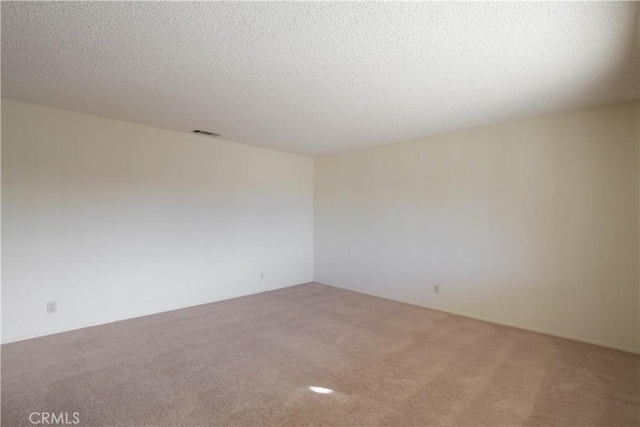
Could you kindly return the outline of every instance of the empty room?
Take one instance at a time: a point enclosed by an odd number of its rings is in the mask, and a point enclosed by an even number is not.
[[[1,426],[640,426],[640,7],[636,2],[60,2],[1,1],[2,272],[1,295]]]

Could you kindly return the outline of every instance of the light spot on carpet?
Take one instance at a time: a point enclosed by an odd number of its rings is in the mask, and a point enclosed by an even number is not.
[[[328,388],[313,386],[309,386],[308,388],[312,391],[316,393],[323,394],[329,394],[333,393],[333,390]]]

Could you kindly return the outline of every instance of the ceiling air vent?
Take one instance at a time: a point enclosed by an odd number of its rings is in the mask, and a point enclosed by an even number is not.
[[[192,132],[196,134],[199,134],[208,136],[217,137],[221,135],[219,134],[207,131],[201,130],[193,130]]]

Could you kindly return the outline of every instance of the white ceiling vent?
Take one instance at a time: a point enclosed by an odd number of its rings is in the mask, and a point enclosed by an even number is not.
[[[217,137],[221,135],[219,134],[207,131],[201,130],[194,130],[191,132],[198,134],[215,137]]]

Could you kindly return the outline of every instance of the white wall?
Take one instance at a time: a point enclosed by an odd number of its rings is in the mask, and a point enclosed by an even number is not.
[[[2,338],[4,342],[214,301],[311,281],[313,272],[313,159],[219,140],[2,99],[2,247]],[[58,313],[46,315],[46,301],[57,301]]]
[[[637,351],[640,319],[639,234],[639,103],[626,103],[326,157],[315,160],[315,280],[403,301]],[[2,338],[4,342],[219,300],[313,280],[313,159],[228,142],[2,99],[2,264]],[[46,301],[58,302],[58,314],[46,315]],[[442,287],[439,296],[433,293],[434,284]]]
[[[639,347],[639,124],[639,106],[634,102],[568,113],[316,159],[315,170],[315,280],[394,299],[636,351]],[[440,286],[440,295],[433,294],[434,284]]]

